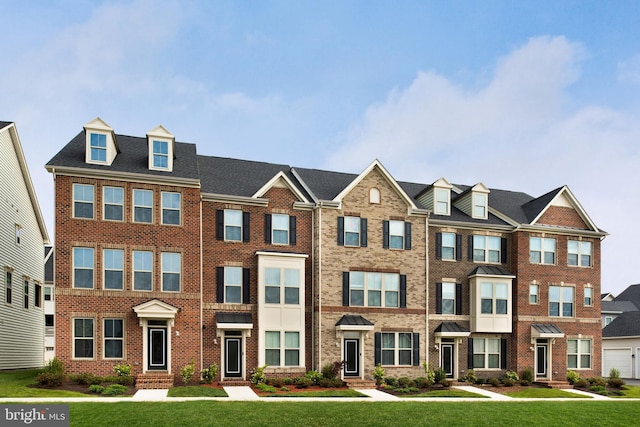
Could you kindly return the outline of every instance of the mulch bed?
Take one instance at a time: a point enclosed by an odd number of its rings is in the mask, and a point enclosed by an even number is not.
[[[89,386],[85,385],[81,385],[71,381],[64,381],[61,386],[53,387],[44,385],[36,384],[30,385],[27,387],[35,388],[53,390],[60,390],[77,392],[86,394],[91,396],[100,397],[114,397],[96,393],[91,393],[89,390]],[[137,390],[134,386],[124,386],[127,387],[127,391],[119,395],[120,396],[134,395]]]
[[[259,389],[251,385],[252,390],[259,396],[288,395],[286,394],[301,392],[327,391],[330,390],[348,390],[348,387],[329,388],[317,386],[311,386],[304,388],[298,388],[294,386],[284,386],[289,388],[289,390],[281,390],[280,388],[276,388],[275,392],[266,392]]]

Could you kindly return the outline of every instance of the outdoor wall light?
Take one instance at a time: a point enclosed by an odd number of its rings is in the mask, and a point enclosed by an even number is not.
[[[531,346],[530,349],[532,351],[534,351],[535,350],[533,346]]]

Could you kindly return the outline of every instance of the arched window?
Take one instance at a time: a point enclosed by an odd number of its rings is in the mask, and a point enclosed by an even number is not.
[[[376,188],[371,188],[369,193],[370,201],[371,204],[380,204],[380,191]]]

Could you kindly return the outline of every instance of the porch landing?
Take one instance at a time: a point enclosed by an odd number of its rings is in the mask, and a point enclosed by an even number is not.
[[[174,386],[174,376],[165,371],[158,371],[156,372],[147,372],[136,376],[135,385],[138,390],[142,389],[146,390],[151,389],[168,389]]]

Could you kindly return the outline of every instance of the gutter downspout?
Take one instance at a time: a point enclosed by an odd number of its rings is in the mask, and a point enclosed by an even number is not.
[[[425,285],[425,295],[426,299],[425,308],[425,323],[426,321],[425,330],[425,366],[429,366],[429,350],[430,346],[429,323],[429,259],[429,215],[427,215],[425,219],[425,278],[426,282]]]
[[[200,213],[200,228],[199,232],[200,238],[199,246],[200,268],[200,323],[199,327],[200,331],[200,364],[201,370],[204,369],[203,362],[203,350],[204,332],[203,305],[203,238],[203,200],[201,195],[200,197],[200,207],[199,205]]]
[[[322,365],[322,235],[322,208],[320,205],[318,209],[318,267],[317,265],[318,277],[317,283],[318,289],[318,358],[318,362],[317,369],[319,372]]]

